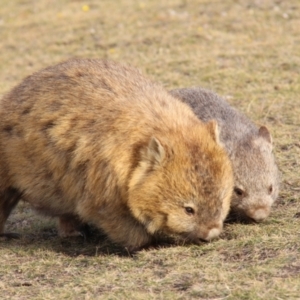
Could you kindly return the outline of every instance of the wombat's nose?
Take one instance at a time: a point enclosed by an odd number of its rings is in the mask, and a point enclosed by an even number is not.
[[[261,222],[267,218],[270,212],[270,210],[266,208],[261,208],[256,210],[251,214],[250,218],[251,217],[254,221],[258,222]]]
[[[205,241],[209,241],[217,237],[218,237],[221,232],[221,228],[213,227],[215,228],[210,229],[207,233],[206,237],[204,239]]]

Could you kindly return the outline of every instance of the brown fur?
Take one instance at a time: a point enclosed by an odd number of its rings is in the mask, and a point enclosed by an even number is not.
[[[217,144],[218,136],[216,122],[205,125],[200,122],[188,106],[175,99],[159,86],[151,82],[135,69],[107,61],[74,59],[54,66],[47,68],[28,77],[0,101],[0,232],[4,231],[4,224],[11,210],[20,198],[29,203],[37,210],[46,214],[60,217],[60,235],[74,235],[82,222],[93,224],[104,230],[112,240],[132,249],[148,244],[156,233],[178,234],[182,238],[196,242],[200,239],[208,240],[218,235],[228,211],[233,183],[231,165],[225,151]]]

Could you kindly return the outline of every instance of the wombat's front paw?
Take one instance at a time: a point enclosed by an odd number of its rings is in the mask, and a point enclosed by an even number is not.
[[[125,247],[126,251],[130,254],[134,254],[136,252],[143,250],[149,250],[147,249],[157,248],[159,245],[156,239],[154,238],[150,238],[145,243],[137,245],[126,245]]]
[[[147,249],[152,245],[148,244],[147,245],[139,246],[125,246],[126,251],[130,254],[133,254],[144,249]]]

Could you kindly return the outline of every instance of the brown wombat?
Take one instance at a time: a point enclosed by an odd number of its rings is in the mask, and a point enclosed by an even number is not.
[[[0,230],[3,234],[4,224],[11,210],[21,198],[43,213],[60,218],[60,235],[73,235],[82,223],[91,223],[104,230],[112,240],[132,249],[147,245],[156,233],[173,234],[189,241],[209,240],[219,235],[229,209],[233,185],[233,179],[230,160],[218,141],[217,122],[211,122],[206,125],[197,118],[189,107],[173,97],[160,86],[146,79],[138,70],[107,61],[88,59],[73,59],[30,75],[2,99],[0,105]]]
[[[235,186],[231,205],[233,213],[241,219],[251,219],[259,222],[263,220],[269,215],[271,207],[278,195],[279,185],[279,178],[278,171],[272,151],[272,141],[271,136],[267,128],[264,125],[259,128],[244,115],[229,105],[226,101],[216,94],[208,90],[200,88],[183,88],[173,90],[169,93],[175,97],[190,105],[194,112],[201,120],[206,122],[213,119],[217,120],[220,127],[220,139],[224,144],[231,159],[233,167]]]

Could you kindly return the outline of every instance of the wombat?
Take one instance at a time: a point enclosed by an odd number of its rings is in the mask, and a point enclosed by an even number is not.
[[[134,68],[112,62],[93,59],[73,59],[45,69],[28,77],[0,101],[0,231],[3,235],[4,223],[20,198],[29,203],[38,211],[59,218],[59,233],[63,236],[74,235],[82,224],[90,223],[104,231],[110,239],[132,250],[148,245],[156,234],[174,234],[185,240],[197,243],[201,240],[209,240],[218,236],[229,210],[233,184],[232,168],[227,153],[219,144],[217,123],[213,121],[207,124],[202,123],[187,105],[174,98],[158,84],[153,83]]]
[[[214,92],[200,88],[184,88],[172,90],[170,94],[191,106],[198,118],[205,122],[213,119],[217,120],[220,127],[220,140],[224,144],[227,151],[232,162],[234,175],[234,192],[232,198],[231,206],[232,216],[241,220],[260,222],[267,218],[270,213],[271,207],[278,196],[279,186],[279,175],[272,150],[272,139],[268,129],[264,126],[258,127],[243,114],[231,106],[223,99]]]

